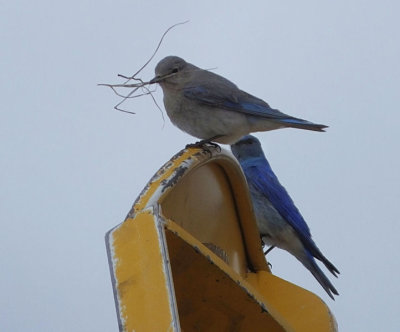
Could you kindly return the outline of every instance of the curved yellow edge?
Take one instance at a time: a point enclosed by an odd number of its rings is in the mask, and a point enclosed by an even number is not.
[[[169,161],[155,174],[141,194],[140,194],[133,207],[130,213],[137,211],[144,210],[152,197],[160,187],[161,183],[170,177],[176,170],[177,166],[181,166],[186,163],[188,168],[192,163],[204,157],[204,151],[200,149],[187,149],[183,150],[177,154]]]
[[[302,288],[269,273],[262,271],[255,273],[250,273],[246,279],[257,291],[261,296],[266,306],[270,311],[273,316],[277,317],[277,320],[283,323],[288,331],[338,331],[337,322],[326,304],[316,295]]]

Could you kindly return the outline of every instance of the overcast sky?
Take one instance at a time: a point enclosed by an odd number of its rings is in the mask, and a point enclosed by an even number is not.
[[[115,111],[112,107],[120,100],[109,90],[96,83],[118,83],[117,73],[132,75],[150,56],[163,32],[174,23],[190,20],[188,24],[178,27],[169,33],[154,60],[142,73],[142,79],[152,78],[155,64],[166,55],[178,55],[202,68],[211,68],[285,113],[330,126],[326,134],[289,129],[257,134],[275,172],[289,192],[311,228],[314,239],[321,250],[341,271],[340,279],[330,278],[340,293],[335,302],[330,299],[309,272],[285,251],[273,250],[269,257],[275,274],[316,293],[330,306],[342,331],[400,331],[400,318],[398,310],[400,259],[398,204],[400,199],[399,116],[400,82],[399,1],[243,1],[239,4],[228,1],[2,1],[0,5],[0,92],[2,102],[0,124],[0,266],[0,331],[117,331],[117,322],[103,234],[123,220],[135,199],[152,175],[174,154],[195,139],[181,132],[166,119],[166,124],[149,96],[130,101],[124,106],[137,114],[131,115]],[[162,106],[162,92],[159,88],[154,96]]]

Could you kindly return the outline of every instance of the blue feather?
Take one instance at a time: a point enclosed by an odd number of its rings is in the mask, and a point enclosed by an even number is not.
[[[286,190],[280,183],[278,179],[272,170],[268,162],[265,158],[251,158],[241,163],[242,167],[243,168],[248,182],[255,186],[258,190],[264,194],[283,218],[293,227],[300,236],[302,241],[306,247],[314,247],[315,245],[311,239],[311,234],[308,226]]]
[[[280,183],[273,171],[262,150],[260,142],[253,136],[247,135],[231,146],[231,150],[240,163],[246,177],[249,187],[260,233],[264,243],[276,246],[286,250],[295,256],[314,276],[332,299],[334,294],[338,295],[337,291],[318,266],[314,258],[316,258],[322,262],[333,275],[337,276],[339,272],[335,266],[323,255],[316,245],[311,236],[311,231],[286,190]]]
[[[277,110],[272,108],[264,101],[240,90],[240,94],[232,95],[229,89],[223,90],[216,90],[199,85],[200,86],[188,87],[184,88],[183,93],[185,97],[199,103],[214,107],[218,107],[251,115],[261,116],[267,118],[280,120],[285,119],[301,120],[289,116]]]

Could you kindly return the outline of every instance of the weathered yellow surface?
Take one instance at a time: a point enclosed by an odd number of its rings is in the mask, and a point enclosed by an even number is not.
[[[234,271],[222,260],[174,222],[168,221],[165,226],[171,233],[182,239],[182,243],[177,251],[179,259],[174,258],[169,240],[168,245],[170,253],[171,265],[173,273],[178,306],[178,311],[181,312],[180,305],[186,307],[190,301],[189,307],[194,307],[193,303],[201,299],[208,304],[201,311],[210,311],[209,315],[214,316],[213,302],[203,298],[207,290],[213,288],[212,298],[218,298],[217,308],[223,301],[225,307],[229,306],[234,307],[229,310],[233,316],[237,311],[246,313],[246,317],[252,317],[248,322],[245,317],[241,317],[241,325],[236,317],[237,331],[256,331],[260,330],[275,331],[337,331],[336,322],[329,309],[321,299],[314,294],[304,289],[273,275],[269,271],[248,272],[244,278]],[[218,297],[219,292],[224,292],[220,288],[222,279],[229,282],[229,291]],[[200,265],[201,259],[196,256],[205,257],[208,265]],[[249,312],[250,308],[263,315],[256,317]],[[190,253],[189,246],[195,249],[197,256]],[[188,322],[188,318],[183,318],[180,313],[181,323]],[[191,313],[193,317],[190,326],[194,326],[195,313]],[[239,298],[236,292],[241,292],[246,298]],[[193,287],[186,285],[189,281],[195,283]],[[182,292],[186,300],[182,300]],[[186,291],[178,291],[182,288]],[[262,316],[267,315],[268,319]],[[192,291],[187,291],[188,287]]]
[[[265,271],[259,271],[256,273],[249,273],[246,279],[254,288],[261,297],[267,308],[276,319],[281,322],[287,331],[337,331],[337,324],[334,317],[324,302],[316,295],[306,290]]]
[[[244,331],[318,331],[325,332],[337,330],[336,322],[325,303],[314,294],[271,274],[263,254],[245,178],[236,160],[229,153],[210,148],[209,153],[199,149],[187,149],[177,154],[159,170],[139,196],[125,221],[108,233],[107,244],[121,331]]]
[[[154,216],[149,213],[140,213],[134,220],[128,219],[112,232],[110,242],[112,240],[115,275],[119,300],[120,316],[123,331],[173,331],[173,315],[168,282],[164,269],[165,256],[162,252],[156,224]]]
[[[177,166],[180,165],[189,158],[192,158],[194,154],[199,149],[188,149],[177,155],[174,159],[164,165],[155,175],[149,182],[150,185],[146,188],[145,193],[143,193],[135,203],[135,209],[139,211],[145,208],[148,203],[149,199],[153,196],[157,189],[159,189],[162,182],[166,179],[170,177],[176,169]]]
[[[270,313],[261,306],[259,300],[252,295],[251,291],[246,291],[243,279],[215,255],[178,226],[174,227],[172,223],[168,223],[166,235],[177,304],[182,331],[235,331],[239,332],[260,331],[283,332],[283,328]]]
[[[192,171],[189,176],[184,177],[174,188],[172,192],[161,202],[162,214],[169,219],[174,221],[202,243],[212,247],[220,251],[225,258],[226,262],[238,273],[244,276],[246,275],[248,266],[240,224],[235,208],[234,198],[228,181],[222,168],[217,163],[209,163],[201,167],[197,168]]]

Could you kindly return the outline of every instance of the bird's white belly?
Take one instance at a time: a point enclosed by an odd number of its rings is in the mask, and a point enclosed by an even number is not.
[[[190,101],[186,101],[184,106],[180,103],[179,98],[164,98],[164,102],[167,113],[172,123],[182,130],[195,137],[202,139],[209,139],[218,136],[223,136],[212,141],[224,144],[231,144],[235,142],[243,136],[250,133],[250,127],[246,115],[236,112],[196,104]]]
[[[303,246],[294,229],[282,217],[269,201],[262,196],[257,189],[250,185],[250,191],[252,198],[253,204],[255,204],[254,209],[259,230],[263,240],[268,245],[273,245],[285,250],[291,252],[295,249],[300,250]]]

